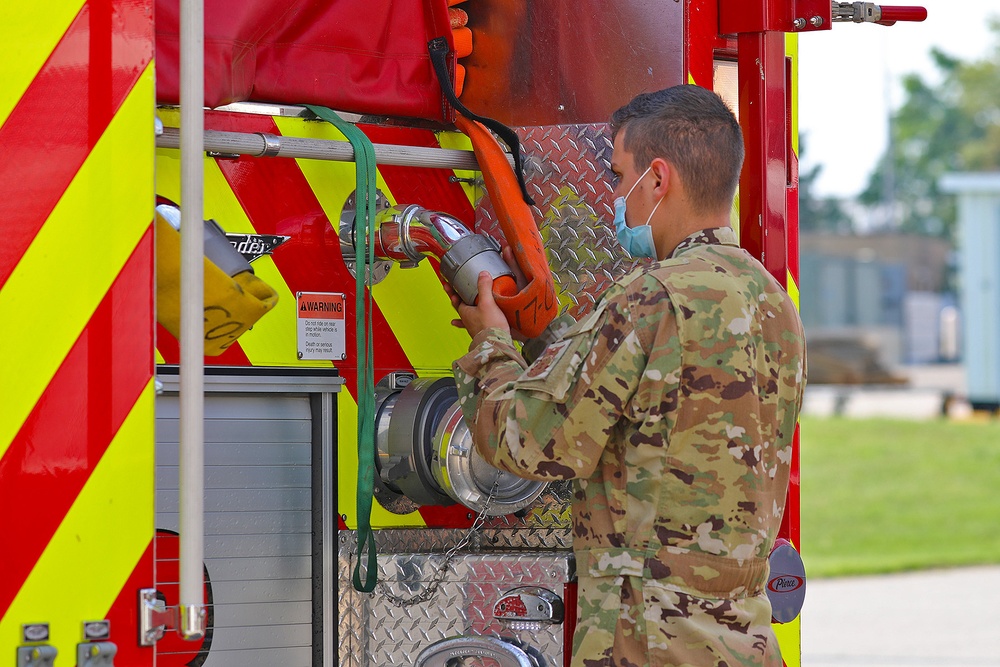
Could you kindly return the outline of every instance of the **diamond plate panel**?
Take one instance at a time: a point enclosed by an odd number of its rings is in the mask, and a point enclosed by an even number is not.
[[[518,128],[527,158],[526,174],[528,190],[535,201],[534,211],[546,249],[563,312],[569,312],[578,318],[590,310],[602,292],[616,279],[635,267],[637,263],[621,247],[616,240],[613,223],[613,175],[610,167],[612,146],[608,124],[555,126]],[[477,204],[477,230],[498,238],[503,238],[488,193]]]
[[[427,602],[399,608],[382,591],[364,595],[354,590],[351,581],[357,546],[354,530],[339,533],[339,648],[342,665],[357,667],[392,664],[411,664],[418,652],[435,641],[456,635],[474,633],[514,636],[492,621],[492,601],[509,589],[523,585],[543,585],[562,595],[564,583],[572,579],[571,482],[551,484],[534,506],[518,516],[490,518],[456,557],[435,595]],[[589,311],[606,287],[638,264],[618,245],[613,228],[613,181],[610,166],[612,147],[607,124],[518,128],[527,156],[528,188],[536,203],[534,211],[553,271],[562,310],[579,317]],[[405,598],[419,593],[427,586],[444,559],[443,554],[467,537],[466,530],[391,529],[375,531],[381,580],[391,594]],[[520,638],[540,649],[548,666],[561,666],[563,647],[562,625],[543,629]],[[477,231],[503,238],[487,193],[477,204]]]
[[[564,634],[562,624],[547,625],[535,630],[517,632],[504,627],[492,618],[492,607],[502,594],[515,587],[529,585],[542,586],[563,597],[565,584],[575,579],[574,560],[569,553],[498,554],[464,554],[453,562],[434,596],[429,601],[409,606],[398,606],[385,593],[404,598],[418,594],[428,586],[442,565],[444,558],[441,554],[412,553],[383,554],[378,557],[379,579],[385,585],[369,595],[354,591],[350,579],[355,557],[350,549],[344,549],[345,542],[354,542],[354,535],[342,536],[339,563],[340,664],[355,667],[396,664],[411,664],[420,651],[437,641],[453,636],[474,634],[512,637],[536,650],[548,666],[557,667],[563,664]]]
[[[572,481],[550,483],[532,506],[517,514],[488,518],[480,531],[473,535],[466,551],[474,552],[487,551],[505,551],[523,549],[534,551],[545,550],[568,550],[572,548],[572,526],[570,508],[572,493]],[[408,553],[417,552],[440,553],[452,548],[467,536],[468,531],[459,529],[420,529],[382,529],[374,532],[377,549],[380,553]],[[356,541],[344,546],[343,538],[346,532],[341,532],[341,550],[356,548]]]

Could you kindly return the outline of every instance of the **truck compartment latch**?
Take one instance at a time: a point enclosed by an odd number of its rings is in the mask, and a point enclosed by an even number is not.
[[[148,588],[139,590],[139,622],[140,646],[151,646],[164,636],[168,629],[176,629],[178,625],[177,609],[173,607],[167,607],[164,600],[160,598],[157,589]]]

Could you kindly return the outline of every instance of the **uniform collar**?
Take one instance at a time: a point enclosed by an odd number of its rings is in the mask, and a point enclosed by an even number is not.
[[[677,257],[688,250],[696,247],[699,245],[719,245],[738,246],[739,245],[736,233],[732,228],[727,226],[700,230],[682,240],[672,252],[670,257]]]

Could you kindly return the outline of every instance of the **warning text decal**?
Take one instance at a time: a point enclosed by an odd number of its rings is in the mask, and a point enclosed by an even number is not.
[[[344,294],[330,293],[309,293],[303,292],[297,294],[297,346],[299,359],[340,361],[346,358],[345,324],[346,320]]]

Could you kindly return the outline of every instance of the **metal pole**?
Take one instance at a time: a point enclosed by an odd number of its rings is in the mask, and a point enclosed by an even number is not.
[[[223,154],[234,154],[261,157],[279,157],[354,162],[354,149],[348,142],[274,135],[261,133],[246,133],[206,130],[204,134],[204,149]],[[473,152],[464,150],[375,144],[374,149],[377,164],[430,168],[438,168],[476,171],[480,168]],[[157,137],[156,145],[161,148],[180,148],[178,128],[165,127],[162,135]]]
[[[181,84],[180,88],[181,116],[180,144],[181,152],[181,312],[179,390],[180,554],[180,634],[186,640],[198,640],[205,636],[207,619],[203,583],[204,540],[203,527],[204,449],[204,334],[203,165],[204,49],[203,0],[181,0],[180,32],[181,42]]]

